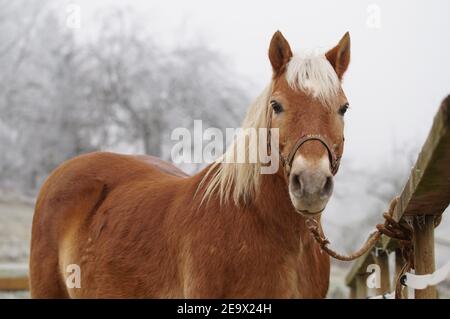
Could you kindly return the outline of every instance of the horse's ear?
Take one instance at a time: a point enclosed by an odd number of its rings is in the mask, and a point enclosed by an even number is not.
[[[272,37],[269,49],[269,57],[274,73],[274,77],[282,74],[285,69],[286,65],[289,61],[292,56],[292,52],[289,44],[280,31],[276,31]]]
[[[329,50],[325,55],[326,57],[333,67],[340,80],[341,80],[348,67],[350,60],[350,36],[348,31],[333,49]]]

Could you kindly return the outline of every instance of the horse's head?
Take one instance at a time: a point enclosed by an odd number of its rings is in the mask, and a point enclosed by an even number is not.
[[[284,170],[280,170],[288,183],[289,195],[296,210],[304,215],[311,216],[320,212],[324,209],[333,191],[333,176],[337,171],[343,150],[344,138],[344,115],[348,107],[348,103],[341,86],[341,81],[350,61],[350,38],[347,32],[336,47],[321,55],[293,55],[289,44],[280,32],[276,32],[271,41],[269,51],[269,56],[273,71],[272,91],[269,100],[269,125],[274,128],[279,128],[279,151]]]

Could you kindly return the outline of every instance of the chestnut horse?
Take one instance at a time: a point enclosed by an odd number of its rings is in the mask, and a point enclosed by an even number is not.
[[[42,187],[36,203],[32,232],[30,264],[31,297],[39,298],[121,298],[126,297],[173,298],[322,298],[326,296],[329,283],[330,262],[306,229],[305,220],[313,215],[318,221],[333,191],[333,178],[343,151],[344,112],[349,107],[340,83],[350,61],[350,40],[348,32],[336,46],[324,54],[293,55],[289,44],[279,31],[272,38],[269,49],[269,57],[273,71],[272,81],[252,105],[243,122],[243,128],[278,128],[280,164],[274,174],[260,174],[261,163],[214,163],[193,176],[188,176],[171,164],[150,156],[132,156],[101,152],[82,155],[63,163],[50,175]],[[78,265],[79,286],[67,285],[71,265]]]

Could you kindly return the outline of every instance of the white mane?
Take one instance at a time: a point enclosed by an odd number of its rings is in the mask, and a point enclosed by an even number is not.
[[[315,55],[311,54],[296,54],[291,59],[287,65],[286,76],[288,83],[292,88],[301,90],[312,95],[324,104],[329,105],[336,96],[340,87],[340,81],[334,69],[326,58],[324,54]]]

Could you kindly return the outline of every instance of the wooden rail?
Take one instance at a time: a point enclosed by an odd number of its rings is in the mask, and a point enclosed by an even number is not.
[[[29,289],[28,276],[28,265],[24,264],[0,264],[0,291],[12,291],[27,290]]]
[[[449,204],[450,200],[450,94],[442,103],[439,110],[434,119],[433,125],[401,194],[393,216],[396,221],[407,218],[413,221],[414,233],[414,255],[415,273],[419,275],[433,273],[435,269],[434,246],[434,230],[436,217],[440,217]],[[375,248],[359,258],[354,264],[346,279],[346,283],[350,288],[352,298],[365,298],[368,294],[366,282],[368,275],[367,266],[374,263],[378,265],[381,272],[381,286],[374,294],[384,294],[389,292],[396,286],[391,284],[389,273],[389,261],[388,257],[390,253],[395,253],[395,270],[394,279],[399,272],[403,264],[396,241],[386,236],[382,236]],[[415,291],[415,298],[437,298],[436,288],[432,286],[425,289]]]

